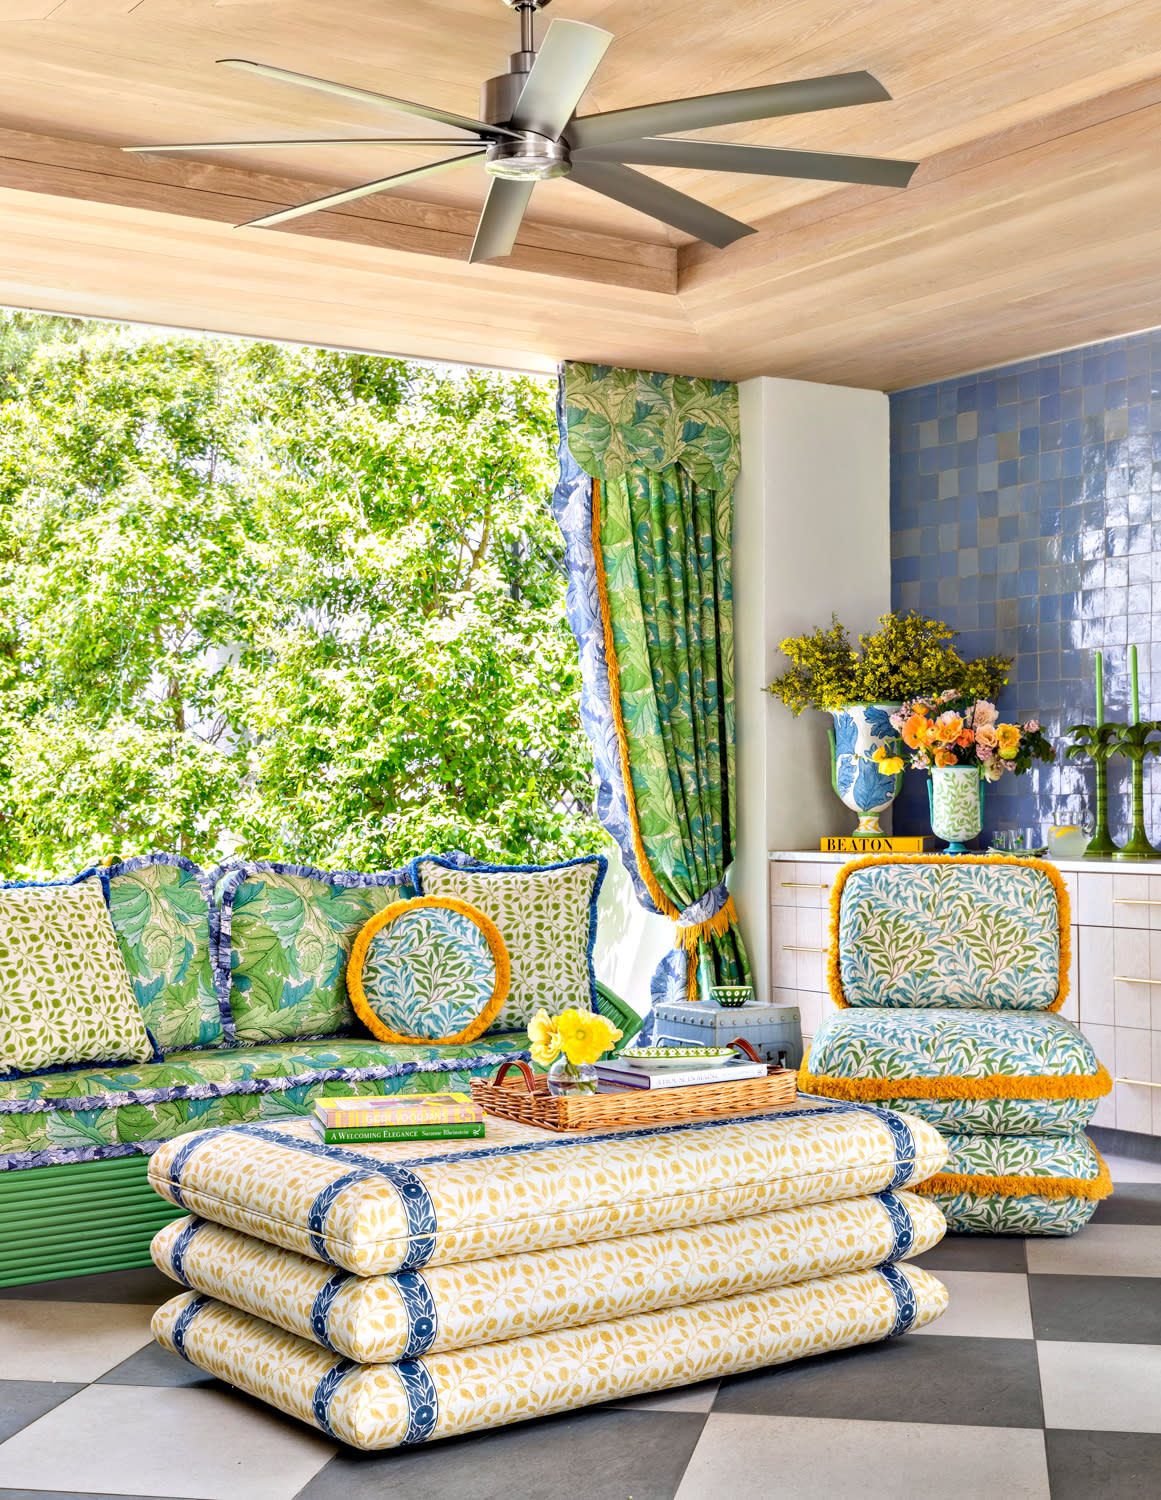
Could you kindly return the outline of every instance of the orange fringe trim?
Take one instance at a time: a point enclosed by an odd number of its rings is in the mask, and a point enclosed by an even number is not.
[[[1113,1193],[1113,1186],[1107,1165],[1094,1146],[1100,1170],[1094,1179],[1058,1177],[966,1175],[960,1174],[938,1174],[912,1187],[912,1191],[927,1195],[968,1193],[981,1196],[992,1195],[1017,1197],[1034,1196],[1049,1198],[1075,1197],[1096,1200],[1105,1199]]]
[[[880,1078],[850,1079],[825,1075],[812,1075],[803,1064],[797,1077],[800,1092],[850,1100],[915,1099],[1080,1099],[1101,1097],[1112,1090],[1112,1080],[1103,1064],[1093,1075],[1065,1075],[1053,1077],[1025,1077],[1008,1075],[923,1077],[891,1079]]]
[[[1063,1007],[1069,992],[1069,969],[1071,949],[1070,904],[1066,883],[1054,865],[1041,859],[994,855],[917,854],[918,855],[866,856],[850,861],[841,867],[832,885],[830,900],[827,977],[830,996],[838,1008],[850,1008],[842,987],[839,956],[839,919],[842,889],[848,876],[858,870],[884,864],[1005,864],[1038,869],[1047,875],[1056,893],[1058,902],[1059,968],[1057,996],[1044,1012],[1057,1012]]]
[[[352,945],[347,967],[347,991],[355,1012],[378,1040],[397,1044],[458,1045],[474,1041],[486,1031],[508,995],[510,983],[510,963],[506,946],[497,925],[478,908],[454,897],[430,896],[394,902],[370,918],[359,931]],[[492,996],[480,1012],[462,1029],[453,1035],[437,1038],[410,1036],[395,1032],[386,1026],[370,1007],[362,984],[362,973],[369,946],[375,935],[405,912],[416,907],[435,907],[454,911],[471,919],[483,932],[496,964],[496,978]]]
[[[724,935],[738,919],[737,912],[731,895],[722,909],[712,917],[702,922],[686,926],[678,924],[676,939],[677,944],[690,954],[696,954],[699,942],[704,938]]]

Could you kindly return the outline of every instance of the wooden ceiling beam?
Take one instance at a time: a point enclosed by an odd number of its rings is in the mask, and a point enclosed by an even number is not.
[[[0,129],[0,187],[237,225],[275,209],[319,197],[334,189],[328,184],[196,161],[137,156],[106,145]],[[247,237],[289,234],[467,262],[478,214],[456,206],[417,201],[389,193],[345,204],[341,208],[269,229],[238,230]],[[491,264],[548,276],[601,283],[672,295],[677,288],[677,252],[674,247],[591,231],[562,228],[529,221],[523,229],[513,255]]]

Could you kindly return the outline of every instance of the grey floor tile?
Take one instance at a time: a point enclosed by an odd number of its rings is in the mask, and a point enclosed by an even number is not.
[[[1075,1431],[1161,1434],[1161,1348],[1146,1344],[1036,1341],[1047,1427]]]
[[[136,1386],[197,1386],[226,1390],[227,1386],[202,1370],[153,1342],[102,1375],[97,1383]]]
[[[0,1367],[8,1377],[30,1380],[79,1382],[94,1380],[152,1341],[149,1307],[133,1304],[122,1304],[22,1300],[0,1302]]]
[[[52,1381],[0,1380],[0,1443],[81,1389],[81,1385]]]
[[[1021,1273],[1026,1270],[1024,1238],[1016,1236],[991,1236],[949,1235],[929,1251],[915,1258],[912,1263],[937,1273],[941,1270],[992,1271],[1003,1273]]]
[[[1034,1341],[996,1338],[913,1336],[840,1352],[824,1354],[773,1369],[724,1378],[713,1411],[742,1415],[777,1415],[894,1422],[923,1422],[1004,1427],[1040,1427],[1043,1421]]]
[[[1053,1500],[1155,1500],[1161,1493],[1161,1434],[1050,1430],[1046,1434],[1048,1466]]]
[[[1035,1337],[1043,1341],[1161,1344],[1161,1278],[1128,1276],[1079,1276],[1048,1274],[1029,1276],[1029,1291]]]
[[[1064,1274],[1086,1276],[1128,1276],[1161,1277],[1161,1225],[1125,1223],[1089,1224],[1081,1234],[1065,1237],[1049,1237],[1028,1243],[1027,1250],[1029,1271],[1035,1274]]]
[[[0,1474],[12,1487],[101,1494],[175,1497],[179,1500],[291,1500],[336,1454],[337,1444],[277,1411],[223,1389],[89,1385],[0,1445]]]
[[[297,1500],[387,1500],[387,1496],[406,1496],[408,1500],[442,1500],[458,1493],[475,1500],[530,1500],[534,1497],[573,1493],[594,1500],[672,1500],[707,1418],[699,1414],[605,1408],[574,1412],[378,1456],[345,1449],[308,1484]]]
[[[70,1278],[13,1287],[0,1288],[0,1299],[50,1301],[136,1303],[157,1307],[181,1291],[181,1287],[150,1266],[142,1268]]]
[[[899,1421],[872,1422],[783,1417],[758,1418],[711,1414],[675,1500],[999,1500],[1050,1500],[1043,1434],[1040,1430],[945,1425]]]
[[[0,1488],[0,1500],[173,1500],[173,1497],[160,1496],[133,1496],[73,1491],[55,1491]]]
[[[1120,1223],[1161,1225],[1161,1184],[1149,1183],[1118,1184],[1113,1195],[1099,1203],[1090,1223],[1094,1225],[1105,1223]]]
[[[949,1293],[949,1305],[942,1315],[915,1332],[915,1336],[928,1337],[962,1336],[1030,1340],[1033,1336],[1026,1276],[1019,1274],[941,1269],[938,1274]]]

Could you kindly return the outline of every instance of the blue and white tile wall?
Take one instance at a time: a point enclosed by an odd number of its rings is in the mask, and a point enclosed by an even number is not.
[[[1068,726],[1093,718],[1095,651],[1104,650],[1106,718],[1127,719],[1129,644],[1138,645],[1142,717],[1161,717],[1161,330],[897,393],[892,396],[892,606],[944,619],[958,631],[965,656],[999,652],[1015,658],[1010,682],[999,702],[1007,717],[1039,717],[1055,741]],[[1091,801],[1092,767],[1063,761],[987,788],[984,831],[1071,821]],[[925,779],[909,774],[894,813],[897,832],[928,832]],[[1128,821],[1128,766],[1121,759],[1110,764],[1110,817],[1119,843]],[[1161,842],[1161,763],[1146,768],[1146,823],[1155,842]]]

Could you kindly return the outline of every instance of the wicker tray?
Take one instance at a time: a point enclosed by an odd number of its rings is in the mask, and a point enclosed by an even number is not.
[[[487,1113],[554,1131],[580,1131],[704,1118],[730,1117],[792,1103],[796,1098],[796,1073],[793,1069],[770,1067],[765,1078],[660,1089],[632,1089],[586,1096],[555,1096],[549,1093],[545,1076],[535,1074],[523,1061],[505,1060],[492,1082],[472,1080],[471,1096]],[[749,1044],[738,1038],[733,1044],[754,1060],[760,1060]],[[506,1079],[511,1069],[516,1069],[521,1077]]]

